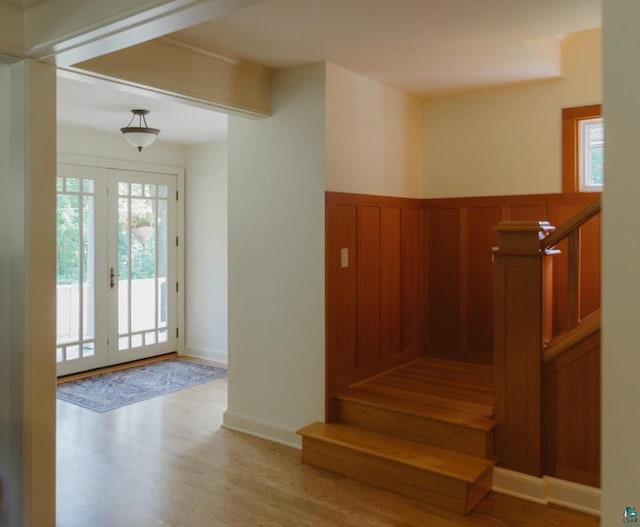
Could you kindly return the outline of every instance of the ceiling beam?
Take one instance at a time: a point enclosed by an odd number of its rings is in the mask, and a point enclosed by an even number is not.
[[[43,3],[38,3],[24,11],[24,54],[39,60],[54,63],[59,66],[68,66],[150,40],[199,23],[221,17],[265,0],[51,0]]]
[[[271,116],[271,85],[273,70],[246,60],[230,58],[194,47],[169,38],[163,38],[147,42],[74,65],[73,70],[89,72],[93,75],[132,86],[146,88],[158,93],[171,94],[223,110],[258,117]]]
[[[7,3],[0,2],[0,62],[7,62],[24,57],[23,49],[24,37],[23,33],[22,12],[18,7]]]

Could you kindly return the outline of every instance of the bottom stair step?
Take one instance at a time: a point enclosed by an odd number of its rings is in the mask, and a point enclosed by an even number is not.
[[[494,464],[490,461],[357,427],[340,423],[322,423],[316,422],[298,431],[302,438],[302,458],[303,462],[446,509],[465,514],[471,511],[491,489]]]

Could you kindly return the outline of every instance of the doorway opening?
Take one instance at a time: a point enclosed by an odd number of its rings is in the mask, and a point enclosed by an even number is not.
[[[56,352],[57,372],[61,376],[178,351],[179,330],[178,295],[179,290],[177,232],[177,175],[107,169],[62,163],[58,166],[57,189],[57,332]]]

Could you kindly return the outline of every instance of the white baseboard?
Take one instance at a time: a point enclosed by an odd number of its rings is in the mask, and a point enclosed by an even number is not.
[[[548,484],[548,498],[550,503],[581,511],[590,514],[600,516],[601,506],[601,489],[587,486],[546,476],[543,478]]]
[[[228,410],[224,413],[222,427],[241,432],[299,449],[301,448],[301,438],[297,435],[295,430],[286,428],[278,425],[241,415]]]
[[[542,504],[547,504],[548,502],[545,484],[543,479],[505,469],[495,466],[493,474],[493,486],[492,490],[499,493]]]
[[[198,358],[205,359],[222,363],[227,364],[228,360],[228,355],[226,350],[219,350],[215,349],[201,348],[186,346],[182,355]]]
[[[600,515],[600,499],[601,493],[600,489],[546,476],[540,478],[504,469],[499,467],[495,467],[493,477],[493,491],[526,500],[546,505],[550,503],[598,516]]]

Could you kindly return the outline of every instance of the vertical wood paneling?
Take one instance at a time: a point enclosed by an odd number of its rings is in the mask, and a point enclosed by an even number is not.
[[[601,217],[597,216],[588,221],[581,229],[581,252],[580,256],[581,280],[581,298],[580,315],[582,319],[600,307],[601,301],[601,291],[600,287],[601,279]]]
[[[499,207],[474,207],[468,209],[467,267],[468,271],[467,310],[465,314],[467,321],[467,341],[469,350],[490,355],[493,349],[493,289],[491,248],[497,245],[497,234],[493,229],[501,219],[501,212]]]
[[[326,311],[327,383],[327,393],[334,393],[337,380],[337,372],[348,371],[356,368],[356,267],[357,263],[356,244],[356,207],[347,205],[327,205],[326,210]],[[349,267],[341,268],[341,247],[349,250]],[[327,408],[328,414],[332,410]]]
[[[358,368],[377,361],[380,357],[380,322],[381,318],[380,299],[380,249],[381,235],[380,222],[381,218],[380,207],[364,206],[359,206],[357,214],[357,354],[357,364]]]
[[[549,215],[548,206],[545,204],[535,204],[533,205],[512,205],[510,208],[510,221],[545,221],[549,219]]]
[[[583,349],[577,348],[558,358],[555,367],[555,436],[554,455],[556,477],[596,487],[600,486],[600,336],[598,333],[594,338],[581,344]]]
[[[418,357],[422,352],[424,329],[423,315],[424,295],[424,235],[422,221],[422,200],[326,192],[326,270],[327,420],[333,417],[333,395],[355,382]],[[340,267],[340,248],[349,248],[349,267]]]
[[[459,263],[458,272],[458,319],[459,323],[458,332],[458,345],[459,349],[468,350],[468,316],[467,318],[468,302],[469,272],[468,252],[469,242],[468,206],[459,208],[458,223],[458,259]]]
[[[434,347],[454,350],[458,349],[459,335],[459,318],[458,314],[459,292],[458,288],[459,272],[458,213],[458,209],[435,209],[428,211],[428,225],[429,233],[427,293],[429,308],[428,333],[428,345]]]
[[[496,239],[493,229],[498,220],[550,220],[552,224],[558,226],[596,197],[585,194],[512,196],[418,200],[328,192],[327,197],[326,237],[327,279],[327,355],[328,381],[344,385],[402,362],[403,351],[421,348],[426,343],[426,353],[442,357],[485,363],[491,362],[493,354],[492,272],[489,251]],[[582,228],[581,261],[581,317],[585,316],[600,305],[600,225],[597,217]],[[559,320],[566,320],[566,270],[566,251],[553,259],[554,279],[554,335],[562,326]],[[350,266],[343,270],[339,264],[340,248],[349,246]],[[423,313],[417,321],[416,313]]]
[[[446,358],[484,363],[491,362],[493,314],[491,309],[493,280],[490,261],[485,259],[484,247],[493,247],[496,239],[493,229],[498,221],[534,221],[549,220],[554,226],[559,226],[597,197],[583,194],[508,196],[425,200],[425,274],[427,278],[424,308],[424,328],[428,354]],[[599,218],[594,218],[582,228],[581,267],[581,304],[580,315],[584,317],[600,306],[600,259]],[[549,312],[552,317],[551,334],[556,335],[566,328],[567,310],[567,241],[557,247],[563,252],[553,257],[553,309]],[[444,251],[448,252],[450,260],[457,254],[458,262],[456,278],[446,270]],[[451,338],[448,316],[454,307],[457,311],[457,339]],[[438,284],[438,275],[449,281],[455,280],[457,284]],[[457,211],[458,223],[454,221],[453,210]],[[437,225],[429,226],[433,217]],[[443,304],[448,306],[443,314]],[[444,234],[439,231],[443,228],[447,230]]]
[[[401,281],[401,351],[405,352],[422,348],[422,324],[423,320],[422,297],[422,267],[421,263],[422,249],[422,211],[418,209],[402,209],[401,216],[400,277]]]
[[[543,419],[542,426],[544,431],[543,436],[543,474],[551,476],[555,476],[556,472],[556,429],[557,415],[556,400],[555,363],[551,362],[543,365]]]
[[[397,208],[383,207],[381,211],[381,357],[388,357],[401,351],[401,234],[401,210]]]

